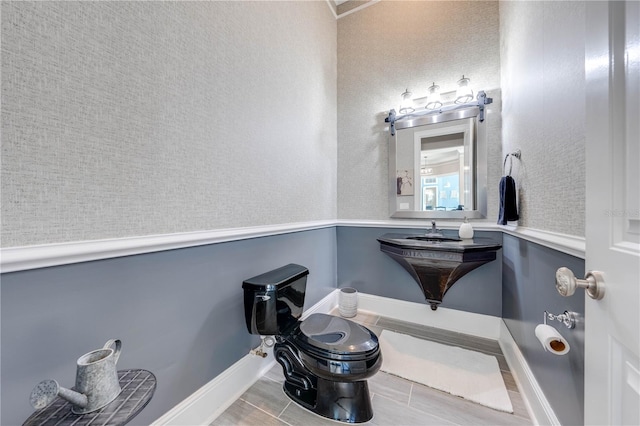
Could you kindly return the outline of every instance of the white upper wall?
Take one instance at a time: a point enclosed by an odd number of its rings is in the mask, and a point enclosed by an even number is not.
[[[227,2],[2,2],[2,245],[6,247],[330,219],[336,219],[336,21],[326,2]]]
[[[338,22],[338,218],[343,219],[363,219],[382,220],[389,219],[388,134],[384,119],[391,108],[398,109],[401,93],[407,88],[416,96],[424,96],[432,82],[439,84],[443,92],[454,90],[457,82],[463,75],[470,77],[474,89],[486,90],[497,102],[490,106],[492,117],[488,122],[488,220],[493,222],[497,221],[498,185],[501,171],[500,118],[500,64],[498,3],[477,1],[381,1],[357,12],[340,18]]]
[[[583,2],[436,2],[379,2],[336,21],[326,2],[2,2],[2,246],[7,247],[330,219],[389,219],[386,112],[396,105],[405,87],[420,96],[434,80],[447,92],[464,73],[476,89],[486,89],[496,100],[489,123],[488,222],[497,220],[497,189],[504,154],[520,147],[524,156],[513,172],[520,187],[521,226],[584,236],[584,6]]]
[[[585,215],[585,73],[584,68],[585,36],[585,2],[554,2],[500,1],[500,18],[503,108],[503,156],[516,149],[522,150],[522,160],[514,163],[514,176],[519,187],[520,201],[520,225],[532,228],[584,237]]]

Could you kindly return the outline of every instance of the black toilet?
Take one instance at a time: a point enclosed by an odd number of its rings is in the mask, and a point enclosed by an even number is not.
[[[284,392],[295,402],[314,413],[333,420],[351,423],[365,422],[374,417],[366,379],[379,371],[382,359],[377,336],[367,328],[343,318],[322,314],[313,314],[303,321],[299,321],[304,305],[308,268],[295,264],[290,264],[243,281],[245,317],[249,333],[266,336],[274,335],[277,342],[274,348],[274,356],[283,369],[285,377]]]

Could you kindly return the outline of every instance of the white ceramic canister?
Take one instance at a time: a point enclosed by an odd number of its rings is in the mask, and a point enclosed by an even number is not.
[[[339,293],[338,302],[338,306],[339,312],[342,317],[350,318],[356,316],[357,312],[358,304],[358,294],[356,289],[348,287],[340,289]]]

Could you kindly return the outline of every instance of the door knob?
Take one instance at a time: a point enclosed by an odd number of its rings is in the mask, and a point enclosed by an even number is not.
[[[589,296],[595,300],[599,300],[603,298],[605,293],[604,282],[604,278],[602,272],[596,271],[590,271],[585,275],[585,279],[577,279],[572,271],[565,267],[561,267],[556,272],[556,289],[564,297],[574,295],[576,288],[584,288]]]

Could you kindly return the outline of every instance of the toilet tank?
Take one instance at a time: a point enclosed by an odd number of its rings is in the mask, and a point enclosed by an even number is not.
[[[297,322],[302,313],[304,303],[307,277],[309,270],[303,266],[295,264],[289,264],[243,281],[245,318],[248,331],[252,334],[267,335],[280,335],[287,334]]]

